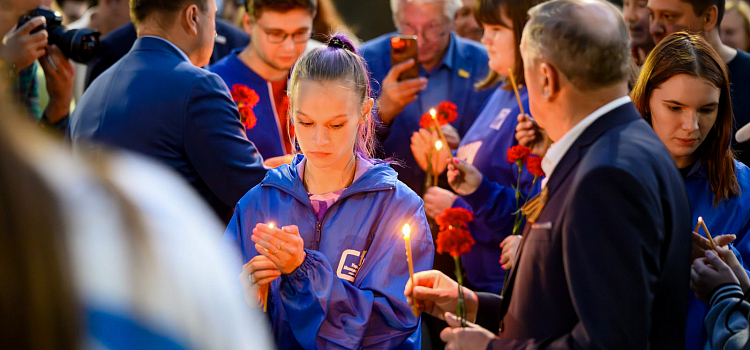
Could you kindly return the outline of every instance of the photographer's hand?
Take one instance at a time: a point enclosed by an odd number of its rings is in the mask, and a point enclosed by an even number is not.
[[[75,70],[72,64],[57,46],[52,45],[47,48],[47,55],[43,57],[39,60],[41,66],[44,71],[47,85],[47,90],[50,97],[49,103],[44,114],[48,122],[54,124],[58,122],[70,113],[70,107],[73,96],[73,91],[75,79]]]
[[[46,23],[46,18],[39,16],[31,19],[26,23],[8,34],[6,42],[0,46],[0,59],[9,65],[14,65],[16,69],[16,73],[28,67],[37,59],[41,57],[45,54],[48,41],[48,34],[46,30],[41,30],[32,34],[33,30]]]

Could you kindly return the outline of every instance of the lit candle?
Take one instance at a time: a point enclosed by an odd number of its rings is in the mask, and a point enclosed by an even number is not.
[[[410,238],[410,226],[407,224],[405,224],[402,230],[404,237],[406,247],[406,251],[408,266],[409,268],[410,278],[412,282],[412,297],[414,301],[412,306],[412,310],[415,317],[418,317],[419,315],[413,293],[414,283],[415,283],[414,276],[413,262],[411,249]]]
[[[716,246],[715,242],[712,237],[710,233],[705,224],[704,220],[699,216],[698,220],[698,224],[702,226],[710,242],[712,250],[716,250]]]
[[[440,152],[443,146],[443,143],[439,140],[438,139],[435,143],[435,147],[439,157],[439,152]],[[438,186],[438,179],[439,173],[436,171],[433,172],[434,179],[433,186]]]
[[[267,312],[268,300],[269,288],[269,284],[265,284],[267,285],[262,286],[260,291],[262,299],[262,304],[263,312]],[[276,225],[272,222],[268,224],[269,229],[274,229]]]
[[[434,122],[438,132],[443,144],[448,145],[448,143],[442,131],[441,126],[438,120],[437,119],[437,113],[436,111],[433,107],[429,112]],[[450,158],[450,162],[454,164],[454,160],[451,152],[448,152]]]

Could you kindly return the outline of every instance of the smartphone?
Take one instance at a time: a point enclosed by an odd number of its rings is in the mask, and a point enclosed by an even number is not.
[[[400,74],[398,78],[399,81],[403,80],[416,78],[419,76],[418,55],[417,36],[399,35],[391,38],[391,61],[393,66],[413,58],[415,63],[414,65]]]

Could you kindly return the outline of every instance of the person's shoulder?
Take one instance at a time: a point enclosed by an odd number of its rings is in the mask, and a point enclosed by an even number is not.
[[[228,43],[232,43],[242,45],[246,45],[250,40],[249,35],[242,30],[228,22],[222,19],[218,18],[216,20],[216,28],[217,34],[222,36],[226,38]]]
[[[367,58],[382,55],[390,55],[390,38],[398,34],[394,32],[395,33],[388,33],[369,40],[365,42],[360,46],[359,50],[363,57]]]
[[[734,161],[735,169],[735,173],[739,184],[744,193],[747,188],[747,190],[750,190],[750,168],[743,163],[735,159]]]
[[[629,119],[622,118],[628,121],[615,125],[610,125],[588,148],[583,160],[584,167],[591,169],[598,167],[610,167],[619,169],[639,176],[646,173],[663,173],[666,168],[674,168],[674,164],[664,144],[660,141],[651,128],[637,113],[634,109],[626,108],[619,108],[602,117],[603,118],[614,117],[616,113],[621,116],[628,115]],[[677,174],[673,172],[670,176]]]
[[[130,42],[132,46],[132,44],[137,38],[137,32],[133,23],[130,22],[113,30],[109,33],[102,37],[101,41],[115,47],[123,46],[123,42],[124,43]]]
[[[456,47],[461,53],[465,53],[482,56],[483,58],[488,56],[486,48],[482,44],[472,40],[468,39],[455,35],[454,37],[456,41]]]
[[[231,73],[231,71],[235,70],[236,63],[237,59],[237,52],[233,50],[234,51],[214,63],[208,67],[209,71],[213,72],[223,77],[225,75]]]
[[[738,49],[735,58],[730,61],[727,65],[730,72],[730,78],[735,82],[743,82],[742,85],[746,85],[750,83],[747,79],[750,79],[750,54],[744,51]]]

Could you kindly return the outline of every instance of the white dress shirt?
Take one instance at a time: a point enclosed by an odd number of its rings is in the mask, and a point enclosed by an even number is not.
[[[551,145],[542,160],[542,168],[546,175],[542,182],[542,188],[546,187],[547,182],[558,164],[573,144],[587,128],[602,116],[621,106],[631,102],[630,96],[623,96],[608,103],[596,110],[578,123],[556,142]]]

